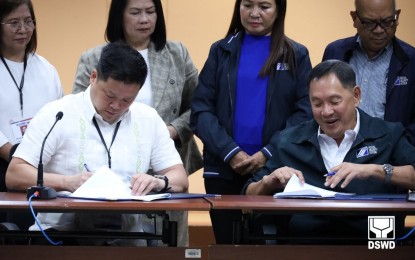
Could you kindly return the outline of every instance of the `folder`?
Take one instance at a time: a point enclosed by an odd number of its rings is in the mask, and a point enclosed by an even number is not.
[[[333,199],[338,200],[362,200],[383,201],[406,201],[407,197],[407,194],[386,193],[370,193],[366,194],[362,194],[346,195],[347,196],[340,194],[336,195]]]

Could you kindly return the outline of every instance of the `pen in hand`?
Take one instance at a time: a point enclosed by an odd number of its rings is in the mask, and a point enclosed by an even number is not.
[[[337,172],[330,172],[326,174],[325,173],[324,177],[334,176],[336,173]]]
[[[85,168],[87,172],[92,172],[89,168],[87,164],[85,162],[84,164],[84,168]]]

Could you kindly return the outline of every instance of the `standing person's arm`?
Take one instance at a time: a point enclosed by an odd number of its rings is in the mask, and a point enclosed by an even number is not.
[[[177,141],[182,145],[188,143],[193,136],[193,132],[189,126],[190,120],[190,114],[191,100],[198,83],[198,72],[193,62],[192,61],[188,51],[184,45],[180,43],[177,44],[178,50],[178,54],[181,57],[172,57],[178,59],[184,69],[184,84],[181,98],[180,111],[178,110],[179,116],[174,119],[169,123],[169,127],[172,128],[171,131],[175,131],[177,135],[174,139],[177,145]]]
[[[296,80],[295,95],[294,108],[294,112],[288,117],[286,127],[293,126],[308,120],[312,119],[311,104],[310,106],[307,78],[312,68],[312,67],[308,51],[306,48],[301,46],[302,47],[295,47],[299,49],[296,52],[297,59],[296,66],[296,74],[295,76]]]
[[[218,113],[224,113],[224,111],[217,111],[217,104],[222,103],[229,103],[228,98],[218,94],[220,88],[226,88],[224,92],[229,90],[231,83],[228,81],[229,85],[221,85],[221,79],[227,78],[229,80],[228,75],[222,75],[217,71],[221,64],[219,60],[219,50],[218,43],[215,43],[210,50],[208,58],[199,76],[199,82],[193,96],[191,110],[191,126],[195,133],[201,140],[204,144],[204,148],[224,161],[228,163],[238,152],[242,151],[233,138],[229,135],[225,127],[219,122]],[[228,71],[221,71],[221,73],[226,74]],[[226,65],[221,69],[226,70]],[[220,98],[224,100],[217,100]]]

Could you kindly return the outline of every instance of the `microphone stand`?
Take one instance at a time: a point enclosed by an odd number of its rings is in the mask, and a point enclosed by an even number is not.
[[[57,113],[55,122],[54,123],[44,139],[41,148],[40,157],[39,161],[37,175],[38,173],[37,180],[37,186],[32,186],[28,188],[27,193],[27,199],[29,199],[33,194],[37,193],[38,194],[32,198],[37,199],[54,199],[57,197],[57,193],[55,189],[48,187],[43,186],[43,172],[44,174],[42,160],[44,147],[46,140],[54,127],[59,120],[63,117],[63,113],[61,111]]]

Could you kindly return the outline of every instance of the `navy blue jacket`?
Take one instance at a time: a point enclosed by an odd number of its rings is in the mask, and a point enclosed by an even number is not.
[[[241,150],[233,138],[234,133],[233,129],[236,92],[236,83],[240,52],[242,41],[244,33],[240,32],[234,36],[230,36],[217,42],[212,45],[208,58],[199,76],[199,83],[194,93],[191,108],[191,128],[204,144],[204,172],[210,172],[209,176],[227,179],[233,179],[235,174],[228,163],[235,154]],[[311,67],[308,51],[305,47],[293,41],[296,59],[296,72],[294,77],[289,70],[281,70],[281,66],[275,71],[274,75],[269,77],[266,102],[266,112],[262,135],[263,135],[263,147],[261,151],[270,159],[276,148],[270,142],[277,132],[289,126],[295,125],[311,118],[311,111],[306,80]]]
[[[396,166],[411,165],[415,167],[415,147],[410,144],[405,136],[405,130],[400,123],[387,122],[381,119],[372,117],[359,109],[360,117],[360,129],[352,146],[345,156],[344,161],[359,164],[390,164]],[[276,169],[285,166],[291,167],[301,171],[303,173],[306,183],[325,189],[331,189],[324,186],[325,177],[323,175],[327,172],[321,154],[317,136],[318,126],[316,120],[311,120],[295,127],[282,131],[276,141],[276,145],[280,148],[276,153],[259,172],[255,174],[251,180],[246,184],[261,180],[264,176],[269,174]],[[335,191],[354,193],[394,193],[398,191],[395,187],[377,179],[371,179],[365,180],[353,179],[346,188],[342,189],[338,186]]]
[[[392,122],[401,122],[407,130],[408,137],[411,143],[415,145],[415,48],[404,42],[396,38],[392,40],[393,48],[393,54],[390,63],[387,78],[387,88],[384,120]],[[326,48],[323,56],[323,60],[336,59],[349,62],[354,50],[358,47],[357,36],[338,40],[329,44]]]

